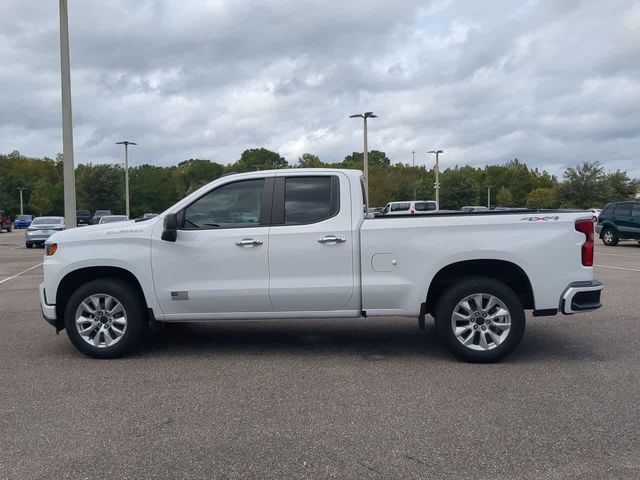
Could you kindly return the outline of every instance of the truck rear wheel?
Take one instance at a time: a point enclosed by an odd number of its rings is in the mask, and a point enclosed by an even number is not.
[[[79,287],[70,297],[65,309],[64,320],[66,330],[69,338],[76,348],[86,355],[96,358],[113,358],[125,355],[138,346],[148,323],[142,299],[133,287],[121,281],[106,279],[91,281]]]
[[[438,334],[450,351],[463,360],[476,363],[485,363],[497,361],[512,351],[520,343],[525,327],[525,315],[520,299],[507,285],[494,279],[482,277],[475,277],[456,283],[444,292],[437,305],[435,315]]]

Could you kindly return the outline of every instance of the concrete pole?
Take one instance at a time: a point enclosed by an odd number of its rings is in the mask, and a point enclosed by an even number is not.
[[[67,0],[59,0],[60,20],[60,39],[61,73],[62,115],[63,139],[63,167],[64,189],[64,205],[65,227],[70,228],[76,227],[76,206],[74,160],[72,122],[72,113],[70,79],[69,41]]]
[[[364,119],[364,173],[365,189],[367,200],[368,205],[369,193],[369,189],[368,166],[368,149],[367,126],[367,118],[365,114]]]
[[[439,171],[439,154],[440,153],[436,152],[435,174],[435,184],[436,202],[439,210],[440,206],[440,192]]]
[[[126,210],[126,214],[128,218],[130,214],[129,186],[128,163],[128,143],[124,143],[125,149],[125,190]]]
[[[491,185],[488,186],[487,201],[487,206],[490,210],[491,200]]]
[[[20,204],[20,215],[22,215],[24,214],[23,209],[23,188],[19,188]]]
[[[414,180],[414,187],[413,198],[414,202],[416,200],[417,190],[417,180]],[[412,151],[412,167],[416,168],[415,167],[415,151]]]

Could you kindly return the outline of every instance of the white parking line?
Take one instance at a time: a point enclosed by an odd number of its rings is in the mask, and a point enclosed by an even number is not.
[[[595,267],[606,268],[616,269],[621,270],[631,271],[640,272],[640,269],[636,269],[630,268],[620,267],[610,266],[604,265],[594,264]]]
[[[599,252],[595,255],[602,255],[618,257],[628,258],[632,258],[634,256],[628,255],[624,255],[607,253]]]
[[[0,284],[2,284],[16,278],[25,273],[43,265],[43,263],[38,263],[40,264],[35,265],[12,276],[4,279],[0,280]]]
[[[15,250],[20,248],[24,248],[24,246],[23,245],[19,245],[8,249],[9,250]]]

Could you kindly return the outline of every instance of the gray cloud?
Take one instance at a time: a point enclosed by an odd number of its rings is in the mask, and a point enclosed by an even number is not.
[[[410,161],[414,149],[420,162],[427,162],[426,151],[436,146],[445,150],[443,165],[500,163],[515,157],[559,175],[564,167],[584,160],[599,159],[610,169],[623,168],[640,177],[640,2],[615,0],[604,3],[596,1],[387,1],[313,2],[283,0],[269,2],[176,0],[127,2],[123,0],[70,2],[71,54],[76,157],[78,162],[120,162],[122,153],[113,143],[126,137],[140,144],[132,154],[133,163],[171,164],[193,156],[228,163],[236,160],[244,149],[261,145],[279,151],[291,162],[308,150],[329,162],[361,148],[361,124],[346,117],[351,113],[373,109],[380,117],[370,123],[370,147],[385,150],[394,161]],[[0,134],[0,152],[17,149],[26,154],[52,156],[61,149],[57,2],[28,1],[0,3]]]

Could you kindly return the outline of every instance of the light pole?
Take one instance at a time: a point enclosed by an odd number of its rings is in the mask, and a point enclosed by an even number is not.
[[[434,185],[436,196],[436,203],[439,209],[440,207],[440,200],[439,202],[440,194],[439,171],[439,154],[444,152],[441,150],[433,150],[426,153],[431,153],[435,154],[436,161],[435,164],[435,181]]]
[[[358,114],[350,115],[350,118],[363,118],[364,122],[364,150],[363,154],[364,164],[364,172],[365,190],[368,202],[369,195],[368,168],[368,153],[367,130],[367,118],[378,118],[373,112],[365,112],[362,114]]]
[[[23,207],[23,190],[29,190],[28,188],[24,187],[18,187],[15,189],[19,190],[20,208],[20,215],[22,215],[24,214]]]
[[[491,206],[491,185],[488,185],[487,202],[487,206],[490,210]]]
[[[416,198],[417,182],[417,181],[418,180],[414,180],[414,186],[413,199],[415,202]],[[415,151],[412,151],[412,167],[415,168]]]
[[[76,206],[74,160],[73,146],[72,115],[70,79],[69,42],[67,0],[59,0],[60,27],[61,83],[62,111],[63,143],[63,171],[64,193],[64,208],[65,224],[66,228],[72,228],[76,226]]]
[[[131,216],[130,215],[129,187],[128,164],[128,145],[137,145],[137,143],[128,141],[115,142],[119,145],[124,145],[125,149],[125,191],[126,213],[127,217]]]

